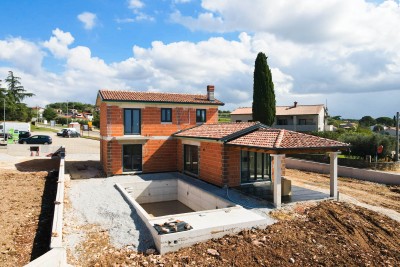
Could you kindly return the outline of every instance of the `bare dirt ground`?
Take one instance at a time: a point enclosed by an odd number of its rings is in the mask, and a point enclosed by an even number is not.
[[[359,201],[370,205],[384,207],[395,211],[400,212],[400,186],[389,186],[353,179],[339,177],[338,184],[339,192],[355,198]],[[286,175],[294,184],[307,187],[313,187],[329,189],[330,181],[329,175],[310,172],[306,172],[293,169],[286,169]]]
[[[48,251],[51,229],[51,221],[52,221],[56,181],[53,177],[48,175],[48,170],[55,169],[58,163],[48,159],[33,160],[21,161],[15,164],[9,162],[3,161],[0,171],[0,255],[0,266],[22,266]]]
[[[399,223],[375,212],[346,203],[327,201],[316,204],[297,205],[293,210],[281,210],[271,215],[281,220],[277,223],[262,230],[245,231],[239,234],[216,239],[161,256],[141,254],[127,249],[117,250],[110,246],[107,232],[92,228],[85,242],[80,245],[80,249],[86,252],[83,257],[73,264],[84,266],[400,266],[400,232]]]
[[[148,252],[138,253],[128,247],[124,249],[116,249],[110,245],[110,238],[107,232],[94,225],[89,226],[85,240],[77,246],[81,256],[77,258],[70,258],[75,266],[400,266],[400,223],[384,215],[350,203],[329,201],[323,202],[307,202],[291,205],[271,213],[279,222],[264,229],[256,229],[198,244],[194,246],[164,255],[158,255]],[[347,194],[362,202],[379,207],[385,207],[396,211],[400,211],[400,191],[398,186],[387,186],[344,178],[339,178],[339,192]],[[292,180],[294,184],[329,189],[329,176],[288,169],[285,176]]]

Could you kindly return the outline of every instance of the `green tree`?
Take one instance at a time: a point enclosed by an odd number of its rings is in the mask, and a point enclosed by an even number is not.
[[[364,127],[368,127],[376,124],[376,120],[374,119],[370,116],[366,116],[362,117],[359,121],[359,124]]]
[[[58,115],[54,109],[50,107],[46,107],[46,108],[43,112],[43,116],[46,120],[51,121],[49,120],[54,120]]]
[[[252,112],[254,121],[260,121],[260,122],[270,126],[274,123],[276,112],[276,102],[275,98],[274,85],[272,79],[272,75],[269,67],[267,63],[267,58],[264,53],[260,52],[257,56],[255,63],[254,75],[253,94]]]
[[[5,98],[6,120],[29,121],[32,117],[30,109],[22,101],[27,97],[33,96],[33,93],[27,93],[23,86],[21,85],[19,77],[15,77],[12,71],[10,71],[5,81],[7,85],[6,89],[0,87],[0,96],[2,99],[0,106],[1,106],[0,116],[3,118],[4,103]]]
[[[5,81],[7,84],[7,89],[6,94],[10,101],[16,103],[20,103],[27,97],[31,97],[35,95],[32,93],[27,93],[23,86],[21,84],[20,79],[22,78],[14,76],[13,72],[9,70],[9,73]]]
[[[378,117],[380,118],[376,118],[376,123],[387,126],[392,126],[393,124],[393,120],[391,118],[387,117]]]

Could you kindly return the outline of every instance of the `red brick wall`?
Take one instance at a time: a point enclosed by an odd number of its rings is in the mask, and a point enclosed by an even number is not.
[[[120,144],[116,141],[104,141],[105,145],[104,146],[106,151],[106,155],[102,157],[104,158],[105,156],[107,162],[103,162],[103,166],[104,170],[105,171],[107,176],[110,176],[116,174],[121,174],[122,172],[122,145]]]
[[[241,181],[240,164],[241,164],[240,160],[240,150],[234,147],[229,146],[225,146],[224,151],[224,182],[228,184],[229,187],[233,187],[240,186]]]
[[[223,144],[218,143],[206,142],[201,142],[200,146],[199,173],[199,178],[203,180],[219,186],[221,186],[224,184],[222,172]]]
[[[177,171],[177,154],[176,150],[177,144],[176,140],[148,140],[145,145],[143,145],[142,155],[143,157],[142,161],[143,167],[143,172],[147,173],[150,172],[158,172],[173,171]]]
[[[183,148],[182,140],[180,139],[178,139],[177,142],[177,149],[176,147],[177,154],[177,170],[181,172],[183,172],[184,159]]]
[[[206,113],[207,124],[208,123],[214,123],[212,124],[218,123],[218,108],[209,108]]]

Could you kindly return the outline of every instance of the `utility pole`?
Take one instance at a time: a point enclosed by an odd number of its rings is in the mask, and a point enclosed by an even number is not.
[[[5,98],[3,98],[3,140],[5,140],[5,120],[6,116],[5,109]]]
[[[399,160],[399,140],[400,142],[399,135],[399,112],[397,112],[396,115],[396,152],[395,161],[398,162]]]
[[[67,102],[67,112],[66,110],[67,114],[67,117],[66,115],[67,121],[67,128],[68,126],[68,114],[69,116],[68,107],[68,99]]]

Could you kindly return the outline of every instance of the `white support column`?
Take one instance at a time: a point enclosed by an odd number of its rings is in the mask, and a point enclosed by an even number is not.
[[[330,154],[330,197],[334,197],[335,198],[337,197],[338,187],[337,176],[338,178],[338,172],[337,159],[340,152],[332,152],[328,153]]]
[[[282,188],[281,181],[281,175],[282,171],[281,169],[281,165],[282,157],[285,155],[277,154],[272,154],[273,160],[273,169],[274,173],[273,178],[273,196],[274,204],[276,208],[280,208],[281,206],[281,186]]]

